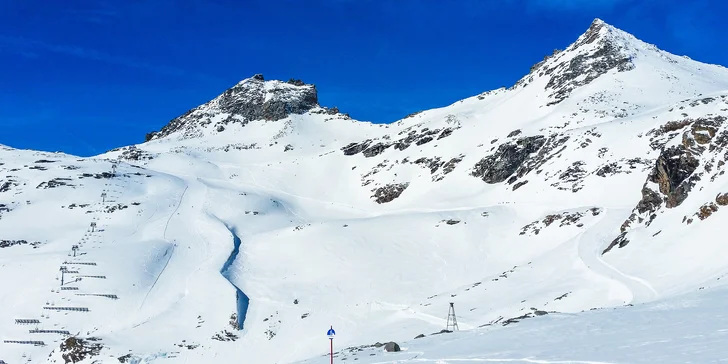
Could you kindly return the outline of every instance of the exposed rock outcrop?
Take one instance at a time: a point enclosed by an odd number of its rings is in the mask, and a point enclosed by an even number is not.
[[[529,155],[538,151],[544,144],[546,139],[542,136],[533,136],[519,139],[515,142],[509,142],[500,145],[495,153],[480,160],[474,167],[471,175],[480,178],[485,182],[490,184],[503,182],[516,171],[525,162]]]
[[[387,352],[397,352],[401,351],[401,349],[399,345],[395,342],[389,342],[384,345],[384,350]]]
[[[721,206],[727,206],[728,204],[728,193],[721,193],[723,194],[719,194],[716,198],[716,203]]]
[[[98,338],[91,338],[85,339],[74,337],[69,337],[61,343],[60,348],[61,356],[66,363],[77,363],[89,358],[96,356],[98,356],[103,347]]]
[[[397,184],[389,184],[379,188],[373,190],[374,193],[371,197],[379,204],[390,202],[399,197],[409,185],[409,183],[399,183]]]

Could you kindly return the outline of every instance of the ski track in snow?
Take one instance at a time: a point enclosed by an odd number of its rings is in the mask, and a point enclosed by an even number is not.
[[[140,306],[139,309],[142,309],[145,304],[148,297],[155,287],[160,278],[164,273],[173,255],[177,245],[175,242],[171,247],[166,250],[165,255],[167,259],[162,269],[157,276],[144,297]],[[189,185],[186,185],[184,190],[182,193],[175,209],[171,214],[165,225],[165,228],[163,234],[163,238],[168,241],[167,238],[167,231],[170,223],[177,213],[184,200],[184,198],[188,190]]]
[[[589,269],[598,274],[621,284],[631,292],[632,296],[629,302],[624,303],[640,303],[653,301],[658,297],[658,293],[646,280],[626,274],[606,262],[602,258],[601,253],[606,246],[611,240],[612,236],[607,234],[609,230],[602,227],[617,226],[624,220],[625,216],[624,212],[606,209],[599,215],[602,215],[595,224],[579,235],[578,240],[578,253],[580,258]]]

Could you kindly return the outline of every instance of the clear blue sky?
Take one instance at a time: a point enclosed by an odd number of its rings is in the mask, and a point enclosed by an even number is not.
[[[317,85],[321,105],[337,106],[357,119],[388,123],[417,110],[438,107],[493,88],[511,85],[554,48],[563,48],[576,39],[596,16],[665,50],[706,62],[728,65],[728,2],[721,0],[491,0],[107,0],[0,0],[0,143],[16,147],[67,152],[88,157],[116,147],[141,142],[148,131],[157,130],[174,117],[210,99],[242,79],[262,72],[268,80],[298,78]]]

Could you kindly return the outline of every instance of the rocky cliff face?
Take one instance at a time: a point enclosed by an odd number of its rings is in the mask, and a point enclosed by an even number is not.
[[[650,132],[653,137],[653,146],[662,148],[649,173],[641,191],[642,197],[630,216],[621,227],[621,234],[603,251],[606,253],[616,246],[623,247],[629,243],[629,231],[640,226],[649,227],[658,216],[662,209],[673,209],[682,205],[695,189],[696,185],[701,185],[696,198],[704,198],[700,192],[719,177],[725,174],[725,165],[728,160],[728,125],[726,116],[710,114],[700,118],[672,121]],[[723,201],[720,192],[714,201],[708,201],[692,216],[685,215],[681,223],[691,224],[696,217],[703,220],[719,209],[718,207]],[[716,98],[704,99],[706,104],[714,102],[728,106],[728,96],[722,95]],[[728,111],[727,107],[721,110]]]

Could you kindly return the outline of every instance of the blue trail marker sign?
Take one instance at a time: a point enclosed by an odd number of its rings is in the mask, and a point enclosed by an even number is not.
[[[335,332],[332,326],[331,326],[329,330],[327,331],[327,335],[330,341],[330,363],[333,364],[333,341],[335,334]]]

